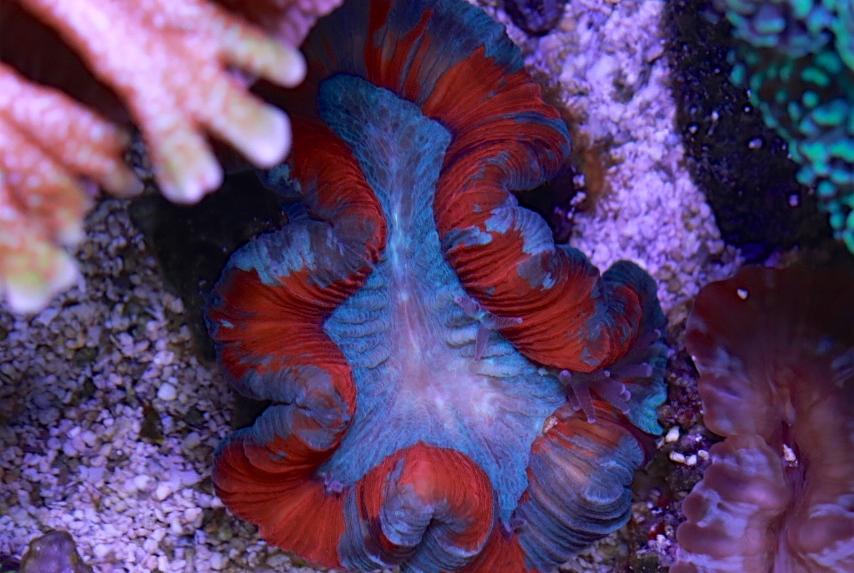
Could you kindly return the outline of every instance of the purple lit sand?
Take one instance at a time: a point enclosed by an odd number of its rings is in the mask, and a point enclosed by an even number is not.
[[[51,528],[68,530],[74,537],[80,554],[97,572],[314,571],[261,542],[253,527],[230,516],[215,496],[209,478],[214,448],[229,431],[234,399],[214,365],[199,356],[184,303],[167,288],[151,252],[129,220],[126,201],[105,200],[87,220],[87,238],[77,253],[85,281],[58,298],[51,307],[31,318],[15,318],[0,310],[0,556],[21,557],[29,541]],[[708,205],[685,169],[659,24],[665,0],[571,0],[553,32],[533,39],[514,26],[493,0],[474,1],[507,26],[512,39],[523,48],[529,68],[568,110],[579,138],[598,153],[604,189],[574,216],[571,242],[602,268],[622,258],[636,261],[655,277],[675,348],[670,367],[670,403],[663,408],[661,423],[668,432],[649,468],[637,476],[634,517],[627,527],[593,546],[564,568],[570,571],[662,571],[672,562],[679,501],[699,478],[710,439],[700,422],[694,374],[680,340],[691,299],[705,282],[729,276],[737,266],[737,254],[723,245]]]

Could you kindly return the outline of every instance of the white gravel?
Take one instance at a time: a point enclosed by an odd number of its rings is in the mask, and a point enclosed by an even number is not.
[[[137,232],[131,227],[123,201],[109,200],[100,204],[87,220],[87,238],[77,254],[85,282],[60,296],[48,309],[31,318],[14,318],[0,310],[0,553],[21,557],[28,542],[50,528],[66,529],[75,537],[80,554],[99,572],[307,571],[259,540],[253,528],[228,516],[208,481],[214,448],[228,431],[232,399],[212,365],[198,363],[181,301],[169,293]]]

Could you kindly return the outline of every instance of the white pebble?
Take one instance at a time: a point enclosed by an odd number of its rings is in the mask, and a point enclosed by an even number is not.
[[[794,451],[791,447],[786,444],[782,444],[782,450],[784,459],[789,465],[797,463],[797,457]]]
[[[266,564],[271,567],[284,569],[289,563],[288,558],[284,555],[280,553],[276,553],[268,557],[266,561]]]
[[[181,485],[183,487],[189,486],[197,483],[201,480],[201,476],[196,472],[192,470],[173,473],[173,479],[177,480]]]
[[[146,490],[148,487],[151,480],[150,476],[142,474],[144,475],[139,475],[134,478],[133,483],[136,490]]]
[[[686,459],[685,464],[689,466],[695,466],[697,462],[697,455],[691,454]]]
[[[680,435],[680,430],[678,426],[675,426],[670,428],[665,436],[665,443],[674,443],[679,439]]]
[[[83,441],[87,446],[94,446],[97,440],[95,433],[90,430],[86,430],[81,436]]]
[[[192,507],[185,510],[183,516],[185,523],[192,523],[196,521],[200,517],[202,513],[201,509],[196,507]]]
[[[184,438],[183,445],[185,449],[190,450],[198,446],[201,442],[201,438],[197,432],[191,432]]]
[[[160,483],[156,489],[154,496],[158,501],[162,501],[168,497],[173,492],[171,486],[167,483]]]
[[[110,548],[108,545],[99,543],[94,546],[93,551],[94,556],[98,559],[103,559],[110,552]]]
[[[158,388],[157,397],[160,399],[166,401],[172,401],[177,397],[177,393],[175,388],[172,384],[166,383]]]
[[[217,553],[212,553],[209,559],[209,563],[212,569],[219,570],[223,569],[226,563],[225,557],[221,554]]]
[[[669,455],[670,460],[676,463],[683,464],[686,462],[686,458],[683,454],[678,452],[672,451]]]
[[[174,352],[164,350],[160,351],[155,355],[153,360],[154,364],[161,366],[165,366],[171,364],[174,360]]]

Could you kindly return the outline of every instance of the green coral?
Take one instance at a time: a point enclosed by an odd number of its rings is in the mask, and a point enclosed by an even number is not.
[[[798,180],[814,189],[822,207],[829,214],[831,227],[854,253],[854,0],[716,0],[717,6],[724,11],[738,41],[737,47],[730,55],[733,66],[731,78],[735,84],[748,88],[751,101],[762,113],[764,121],[787,141],[792,158],[799,164]]]

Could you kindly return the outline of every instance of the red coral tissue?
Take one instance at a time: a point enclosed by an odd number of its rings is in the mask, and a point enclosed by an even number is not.
[[[682,506],[687,521],[679,527],[680,562],[670,570],[674,573],[705,572],[854,572],[854,419],[854,305],[850,304],[854,283],[852,272],[798,269],[745,268],[731,279],[709,285],[699,294],[688,328],[688,346],[700,371],[699,389],[703,403],[705,425],[727,439],[711,448],[712,464]]]

